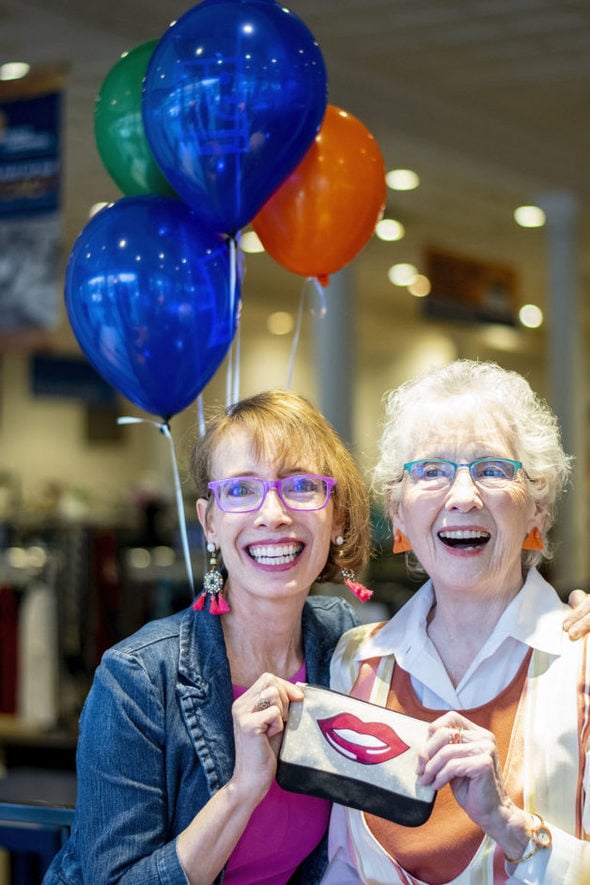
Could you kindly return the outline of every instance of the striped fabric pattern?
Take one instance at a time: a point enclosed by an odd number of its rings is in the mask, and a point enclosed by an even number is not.
[[[542,879],[527,877],[534,874],[531,861],[513,868],[512,876],[508,874],[502,850],[486,835],[468,867],[452,881],[452,885],[504,885],[508,882],[536,882],[546,885],[579,885],[590,882],[590,659],[588,638],[572,643],[561,629],[561,614],[556,614],[555,627],[562,637],[561,654],[556,657],[534,648],[514,724],[513,747],[523,747],[522,760],[512,759],[511,766],[521,761],[524,808],[541,814],[554,833],[554,845],[548,856]],[[338,691],[349,692],[380,705],[386,704],[395,662],[394,655],[365,661],[359,666],[359,650],[366,639],[377,629],[375,625],[363,625],[348,632],[341,640],[333,656],[331,687]],[[362,881],[374,885],[425,885],[404,870],[385,851],[369,830],[362,812],[346,808],[350,855],[355,858]]]

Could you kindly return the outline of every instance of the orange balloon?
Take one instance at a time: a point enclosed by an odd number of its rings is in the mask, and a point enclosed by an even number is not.
[[[253,219],[252,224],[267,252],[283,267],[300,275],[316,277],[325,285],[330,275],[347,265],[367,243],[383,213],[386,197],[385,164],[376,140],[366,127],[352,114],[329,104],[321,127],[310,149],[299,164]]]

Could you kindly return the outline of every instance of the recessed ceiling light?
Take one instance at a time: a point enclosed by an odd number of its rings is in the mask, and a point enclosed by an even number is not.
[[[518,330],[510,326],[494,324],[490,324],[481,331],[480,337],[482,341],[487,347],[504,352],[517,352],[520,347],[520,336]]]
[[[11,63],[5,63],[0,66],[0,81],[7,81],[20,79],[26,76],[30,70],[30,64],[19,62],[13,62]]]
[[[393,190],[404,191],[416,189],[419,185],[420,181],[418,176],[414,171],[407,169],[395,169],[387,172],[386,177],[386,183],[389,188]]]
[[[539,328],[543,323],[544,318],[542,310],[537,305],[531,304],[525,304],[519,311],[519,319],[522,325],[528,328]]]
[[[270,314],[267,318],[267,327],[270,333],[276,335],[285,335],[290,333],[293,329],[295,324],[294,319],[291,313],[284,311],[277,311]]]
[[[523,205],[514,210],[514,218],[517,224],[526,228],[538,228],[544,226],[546,219],[545,213],[540,207],[532,205]]]
[[[417,274],[408,286],[409,293],[416,297],[425,297],[431,292],[431,283],[428,277],[422,274]]]
[[[412,284],[417,275],[417,270],[415,266],[409,263],[398,263],[389,268],[388,275],[389,281],[396,286],[406,287]]]
[[[376,236],[383,241],[392,242],[401,240],[405,234],[404,226],[399,222],[393,219],[385,218],[377,223],[375,230]]]

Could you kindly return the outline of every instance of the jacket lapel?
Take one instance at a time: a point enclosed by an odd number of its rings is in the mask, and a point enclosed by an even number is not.
[[[231,710],[233,700],[230,672],[220,618],[201,612],[196,613],[190,608],[181,621],[178,676],[176,690],[185,723],[194,747],[206,776],[211,795],[220,789],[230,778],[234,769],[235,751]]]

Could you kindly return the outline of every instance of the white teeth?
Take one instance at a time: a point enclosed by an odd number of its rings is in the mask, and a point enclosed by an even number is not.
[[[253,545],[248,548],[249,555],[258,563],[268,565],[278,565],[287,564],[295,560],[303,548],[302,544],[286,543],[277,545]]]
[[[356,731],[347,728],[339,729],[334,729],[335,735],[339,736],[342,740],[355,745],[369,749],[384,749],[388,746],[382,740],[371,734],[362,734]]]
[[[445,538],[461,540],[466,539],[488,538],[489,534],[488,532],[473,530],[443,530],[439,532],[439,536]]]

